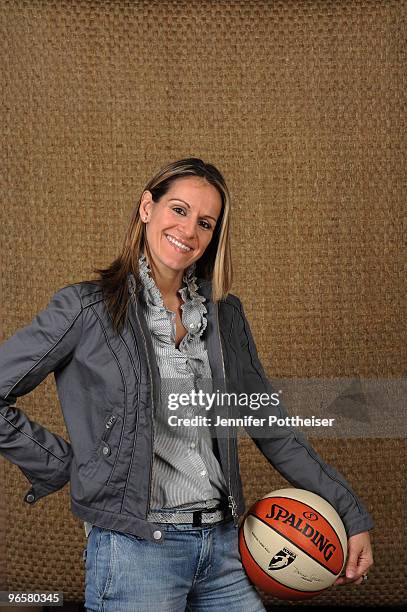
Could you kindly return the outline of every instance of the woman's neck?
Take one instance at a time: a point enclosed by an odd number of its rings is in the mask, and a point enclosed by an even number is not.
[[[178,295],[178,290],[182,287],[182,283],[184,274],[184,270],[176,271],[169,268],[155,265],[156,264],[149,259],[149,266],[156,284],[163,298],[176,298]]]

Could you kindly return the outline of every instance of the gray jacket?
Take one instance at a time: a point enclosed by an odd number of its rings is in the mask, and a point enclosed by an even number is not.
[[[126,532],[161,544],[165,538],[158,525],[146,520],[149,509],[154,428],[153,411],[160,394],[160,379],[151,340],[138,296],[134,302],[130,301],[127,321],[121,335],[115,333],[99,287],[96,283],[82,282],[63,287],[55,293],[47,307],[34,317],[32,321],[0,345],[0,453],[20,468],[32,485],[23,500],[31,504],[62,487],[70,480],[71,510],[79,518],[101,527]],[[295,429],[286,428],[273,437],[260,434],[255,428],[247,427],[248,431],[263,454],[291,485],[318,493],[334,506],[343,520],[348,536],[371,529],[374,525],[370,515],[344,478],[318,455],[301,433]],[[240,300],[231,294],[217,305],[210,300],[211,281],[198,280],[199,292],[207,298],[207,319],[206,340],[210,364],[219,391],[274,392],[259,360],[250,329]],[[32,390],[53,371],[70,443],[29,418],[16,404],[17,399]],[[228,486],[228,499],[236,527],[245,507],[239,468],[236,435],[222,434],[213,442]],[[281,417],[288,415],[281,405],[256,410],[256,418],[274,413]],[[239,406],[227,408],[229,416],[236,416]]]

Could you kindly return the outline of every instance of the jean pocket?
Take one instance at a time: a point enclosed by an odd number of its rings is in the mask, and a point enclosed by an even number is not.
[[[95,588],[101,599],[106,595],[112,581],[113,567],[113,535],[111,531],[94,526],[92,530],[94,537],[94,552],[93,573],[95,584]]]

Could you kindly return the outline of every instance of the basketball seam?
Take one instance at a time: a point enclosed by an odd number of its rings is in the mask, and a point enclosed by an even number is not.
[[[250,550],[245,537],[244,531],[243,529],[242,536],[247,550],[254,563],[255,563],[257,568],[261,570],[266,576],[277,583],[278,585],[290,590],[292,590],[301,593],[309,593],[313,591],[310,591],[300,589],[290,586],[288,586],[280,582],[275,578],[269,574],[261,567],[257,561],[253,556]],[[315,592],[315,595],[324,591],[326,589],[321,589]]]
[[[292,501],[298,502],[306,506],[310,509],[315,512],[315,508],[314,508],[310,505],[307,503],[297,499],[286,496],[280,496],[272,497],[266,496],[266,498],[261,498],[264,499],[288,499]],[[325,516],[321,517],[325,520],[335,533],[336,533],[336,529],[335,528]],[[340,539],[338,535],[339,546],[340,544],[343,559],[345,560],[345,553]]]

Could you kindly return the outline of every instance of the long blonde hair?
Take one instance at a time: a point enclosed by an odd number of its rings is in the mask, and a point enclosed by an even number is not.
[[[203,178],[215,187],[221,195],[222,207],[211,241],[201,258],[197,260],[195,269],[197,278],[207,279],[212,282],[212,288],[211,299],[216,302],[226,297],[232,285],[232,278],[233,274],[230,245],[230,195],[224,178],[214,165],[205,163],[200,158],[186,158],[168,164],[159,170],[148,182],[141,193],[147,190],[151,192],[153,201],[158,202],[167,192],[173,182],[180,178],[193,175]],[[139,210],[142,194],[133,210],[130,221],[125,235],[121,252],[107,269],[96,268],[92,271],[98,275],[89,281],[99,284],[102,289],[106,305],[111,315],[114,329],[119,333],[125,322],[129,297],[127,276],[131,272],[139,283],[138,268],[138,260],[146,245],[146,234],[145,225],[141,220]]]

